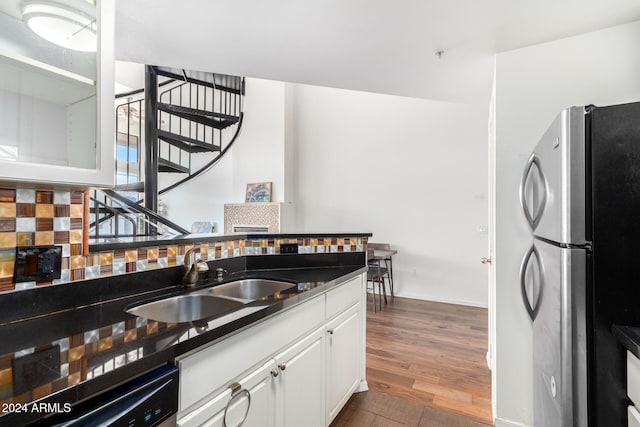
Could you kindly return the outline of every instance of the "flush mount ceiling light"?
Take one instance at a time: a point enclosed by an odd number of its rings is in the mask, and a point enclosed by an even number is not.
[[[89,52],[95,52],[97,45],[95,11],[95,6],[83,0],[66,0],[54,1],[41,0],[26,3],[22,10],[23,21],[37,35],[59,46],[78,51]]]

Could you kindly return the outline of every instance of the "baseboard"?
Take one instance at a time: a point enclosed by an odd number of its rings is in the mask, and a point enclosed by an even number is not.
[[[368,383],[366,380],[362,380],[359,385],[356,389],[355,392],[362,392],[367,391],[369,390]]]
[[[498,418],[495,418],[495,424],[494,422],[495,427],[528,427],[528,425],[511,421]]]
[[[431,297],[425,297],[424,295],[420,295],[408,293],[396,293],[395,297],[396,296],[406,298],[437,302],[443,303],[460,305],[477,307],[482,308],[488,308],[488,303],[480,303],[473,301],[459,300],[443,298]]]

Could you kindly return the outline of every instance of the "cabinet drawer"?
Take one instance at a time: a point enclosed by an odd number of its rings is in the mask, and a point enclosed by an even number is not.
[[[640,414],[635,407],[629,405],[628,410],[628,427],[640,427]]]
[[[636,406],[640,406],[640,360],[633,354],[627,350],[627,394]]]
[[[184,411],[215,391],[226,385],[248,368],[264,361],[270,356],[324,321],[324,298],[318,297],[250,327],[245,330],[205,348],[178,361],[180,372],[180,387],[179,410]]]
[[[326,295],[326,318],[329,319],[346,309],[357,302],[361,301],[363,295],[362,276],[358,276],[331,290]]]

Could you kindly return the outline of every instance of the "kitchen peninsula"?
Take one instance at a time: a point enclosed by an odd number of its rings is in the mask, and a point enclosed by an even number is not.
[[[108,241],[96,242],[82,264],[87,278],[0,294],[4,309],[0,314],[0,401],[6,409],[0,419],[0,425],[15,425],[44,419],[47,423],[64,414],[18,412],[18,408],[34,403],[49,403],[51,408],[64,408],[97,396],[124,382],[164,365],[173,364],[179,366],[180,384],[175,416],[179,425],[194,425],[210,411],[215,420],[217,401],[225,409],[230,400],[228,386],[245,378],[247,373],[262,369],[270,380],[282,384],[271,399],[281,403],[297,396],[287,392],[287,381],[308,381],[305,373],[320,374],[316,388],[306,387],[320,406],[311,409],[320,425],[328,425],[354,391],[366,390],[364,363],[366,256],[368,233],[337,234],[235,235],[230,236],[194,235],[165,239],[140,239],[122,242]],[[148,301],[155,301],[250,278],[278,280],[292,285],[287,289],[243,303],[241,307],[199,321],[168,323],[129,314],[124,309]],[[185,252],[195,249],[209,266],[192,289],[181,284]],[[257,393],[247,417],[269,417],[293,426],[301,408],[268,414],[260,413]],[[313,356],[308,363],[321,364],[317,369],[296,368],[294,360],[301,360],[299,349]],[[63,277],[77,278],[80,274],[65,273],[72,265],[63,265]],[[216,269],[225,272],[219,281]],[[345,371],[351,381],[344,383]]]

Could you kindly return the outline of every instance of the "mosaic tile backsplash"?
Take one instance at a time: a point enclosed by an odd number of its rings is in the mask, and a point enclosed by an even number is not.
[[[77,275],[71,268],[83,263],[83,210],[84,193],[80,192],[43,191],[30,189],[0,189],[0,292],[25,289],[32,287],[66,282],[77,279]],[[13,283],[13,274],[15,262],[15,247],[29,245],[62,245],[62,278],[52,281]]]
[[[80,192],[46,191],[27,189],[0,189],[0,293],[23,290],[42,286],[60,284],[76,281],[170,267],[183,264],[185,253],[195,244],[173,245],[162,245],[133,249],[121,249],[90,253],[83,257],[84,194]],[[281,243],[297,243],[299,253],[366,252],[367,237],[319,238],[284,238],[246,239],[242,238],[200,244],[200,257],[204,260],[213,260],[250,255],[262,255],[279,254]],[[62,278],[50,281],[14,283],[15,246],[56,244],[62,246]]]

